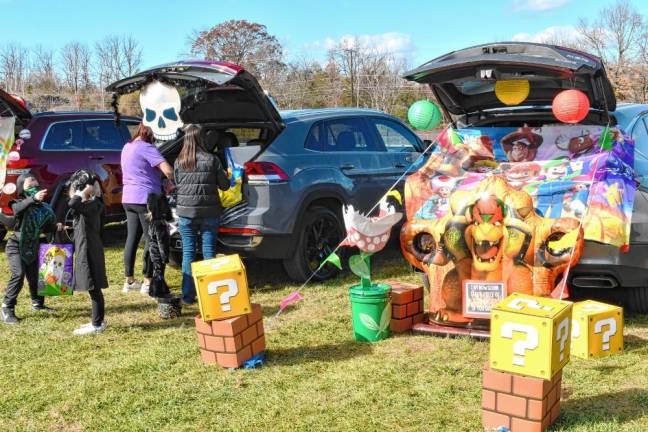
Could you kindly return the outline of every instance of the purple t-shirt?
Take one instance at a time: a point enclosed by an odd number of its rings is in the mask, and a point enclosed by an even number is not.
[[[121,153],[121,162],[123,181],[123,186],[122,203],[127,204],[146,204],[149,193],[161,193],[161,172],[157,167],[165,160],[158,150],[153,144],[140,140],[136,140],[126,144]]]

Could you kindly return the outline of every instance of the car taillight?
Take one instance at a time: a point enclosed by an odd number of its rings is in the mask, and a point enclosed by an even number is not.
[[[246,176],[249,182],[259,181],[271,183],[276,182],[284,182],[288,180],[288,176],[280,167],[273,163],[269,162],[245,162],[244,167]]]
[[[259,230],[250,228],[234,228],[222,227],[220,228],[219,229],[219,233],[228,234],[246,235],[250,236],[261,235],[261,233]]]

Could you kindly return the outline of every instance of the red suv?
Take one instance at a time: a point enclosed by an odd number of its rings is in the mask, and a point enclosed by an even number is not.
[[[106,222],[121,220],[124,216],[121,204],[122,178],[120,162],[120,152],[125,142],[131,139],[131,136],[140,120],[133,117],[122,117],[119,125],[115,124],[112,113],[104,112],[47,112],[32,114],[26,107],[23,101],[0,90],[0,117],[15,116],[16,141],[6,164],[6,175],[3,182],[0,177],[0,211],[5,214],[12,214],[7,202],[15,197],[17,176],[27,171],[34,173],[42,186],[48,189],[50,202],[59,217],[63,217],[66,210],[65,201],[65,184],[72,173],[81,168],[91,169],[97,174],[101,181],[106,209]],[[6,230],[3,226],[0,230],[1,239],[6,235]]]

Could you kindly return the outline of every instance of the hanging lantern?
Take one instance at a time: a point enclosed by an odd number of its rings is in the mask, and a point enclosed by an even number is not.
[[[411,105],[408,111],[408,122],[416,129],[424,131],[433,129],[438,126],[441,120],[441,113],[439,107],[433,102],[426,100],[419,100]]]
[[[552,110],[555,117],[562,122],[567,123],[578,123],[586,117],[589,111],[590,107],[588,96],[582,91],[574,89],[571,89],[562,91],[555,96],[552,105]]]
[[[530,90],[530,84],[528,80],[497,80],[495,84],[495,93],[498,99],[505,105],[518,105],[524,101],[528,97]]]

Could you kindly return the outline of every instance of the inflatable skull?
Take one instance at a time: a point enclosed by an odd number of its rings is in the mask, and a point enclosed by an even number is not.
[[[162,83],[158,81],[153,81],[144,88],[140,94],[140,103],[143,115],[143,123],[147,126],[151,128],[156,139],[161,141],[165,141],[173,139],[177,136],[179,127],[180,128],[184,125],[180,117],[180,113],[181,101],[180,96],[176,88]]]

